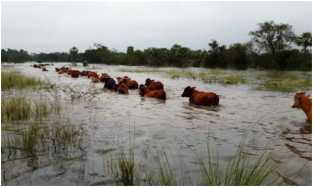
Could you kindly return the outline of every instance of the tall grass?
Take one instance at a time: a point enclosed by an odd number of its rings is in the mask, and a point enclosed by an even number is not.
[[[259,85],[258,89],[265,90],[276,91],[287,92],[291,92],[299,90],[307,90],[311,89],[312,85],[312,83],[310,79],[301,79],[297,78],[297,79],[290,78],[287,78],[283,79],[267,79],[263,80],[261,84]]]
[[[1,107],[1,117],[2,115],[1,121],[4,122],[9,122],[23,120],[35,119],[36,120],[41,119],[48,116],[49,114],[53,113],[57,113],[61,110],[61,106],[59,102],[55,101],[48,102],[42,101],[31,102],[28,98],[21,96],[12,96],[14,97],[2,98]]]
[[[240,147],[234,157],[226,164],[226,168],[223,168],[219,165],[218,158],[214,160],[212,154],[208,151],[208,157],[207,161],[200,160],[200,168],[202,172],[203,179],[204,185],[211,185],[234,186],[246,186],[269,185],[277,185],[281,184],[280,178],[275,174],[275,165],[268,154],[269,153],[265,153],[254,159],[248,157],[244,152],[242,147]]]
[[[1,106],[1,118],[3,122],[21,120],[26,120],[30,118],[32,114],[32,109],[31,102],[30,102],[24,97],[14,97],[12,98],[2,99]]]
[[[117,181],[122,183],[122,184],[127,186],[134,185],[135,165],[134,156],[133,152],[129,152],[129,153],[128,157],[125,153],[121,153],[118,157],[118,170],[116,173],[115,177],[117,180]]]
[[[219,162],[220,158],[216,155],[215,158],[208,148],[208,152],[207,159],[199,159],[199,168],[201,172],[201,179],[197,185],[236,186],[279,185],[283,182],[280,177],[275,173],[276,166],[268,153],[261,154],[261,155],[254,158],[250,157],[246,154],[241,145],[234,157],[226,163],[226,166],[222,167]],[[158,157],[158,169],[139,170],[139,162],[135,160],[132,152],[128,156],[124,153],[120,154],[117,160],[117,164],[113,165],[114,176],[118,184],[127,185],[158,185],[169,186],[182,185],[175,175],[173,168],[171,168],[170,163],[165,153],[161,156]],[[142,178],[139,176],[145,176]]]
[[[243,84],[247,82],[246,77],[245,79],[244,75],[236,74],[232,73],[230,74],[224,71],[218,70],[213,70],[202,72],[196,72],[188,70],[184,70],[180,71],[176,70],[170,70],[165,72],[173,79],[178,78],[183,78],[196,79],[201,80],[205,82],[210,82],[224,84],[230,84],[228,85],[235,84]]]
[[[3,139],[1,143],[2,153],[9,155],[18,151],[27,157],[36,158],[38,154],[67,152],[73,148],[77,148],[78,151],[82,142],[80,141],[83,134],[78,128],[74,126],[67,122],[63,122],[63,124],[44,125],[40,125],[35,122],[28,127],[15,134],[7,134],[8,132],[4,130],[2,133],[6,138]]]
[[[39,139],[41,131],[39,126],[37,125],[39,124],[33,124],[31,127],[22,132],[22,136],[20,144],[21,147],[20,148],[23,152],[24,153],[29,157],[35,157],[37,152],[36,149],[39,143]]]
[[[159,157],[158,161],[159,169],[159,176],[157,180],[159,185],[168,186],[175,186],[177,185],[177,181],[173,171],[171,167],[167,156],[165,152],[164,151],[162,157]]]
[[[26,76],[20,73],[16,72],[1,72],[1,85],[3,90],[11,89],[13,88],[18,89],[22,89],[32,87],[32,88],[46,85],[47,84],[38,79]]]

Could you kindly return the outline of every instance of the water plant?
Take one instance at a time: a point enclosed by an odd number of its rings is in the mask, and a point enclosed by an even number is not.
[[[253,159],[246,154],[242,146],[240,146],[237,151],[233,158],[227,163],[225,168],[222,168],[219,163],[218,157],[214,158],[211,152],[208,150],[208,157],[207,161],[200,160],[200,167],[202,174],[203,181],[204,185],[210,185],[233,186],[246,186],[269,185],[278,185],[282,183],[281,178],[275,174],[275,169],[276,167],[269,154],[270,153],[264,153],[257,157]]]
[[[2,118],[1,118],[3,122],[9,121],[22,120],[26,120],[30,118],[32,114],[32,109],[31,102],[29,101],[24,97],[14,97],[10,98],[2,99],[1,106],[1,114]]]
[[[2,70],[1,75],[1,85],[3,90],[11,89],[13,88],[17,89],[32,88],[44,86],[48,86],[46,85],[48,84],[38,79],[26,76],[18,72],[3,72]]]
[[[201,172],[201,179],[197,185],[233,186],[270,185],[280,185],[284,183],[280,176],[276,175],[276,165],[272,160],[270,154],[267,152],[253,158],[246,153],[242,146],[240,146],[232,159],[228,161],[224,167],[218,163],[220,159],[218,155],[213,156],[208,147],[207,159],[199,159],[199,168]],[[142,170],[139,171],[139,162],[134,159],[134,152],[129,152],[128,155],[124,153],[119,154],[117,161],[117,164],[111,166],[114,173],[114,177],[116,180],[117,184],[128,185],[157,185],[170,186],[181,185],[178,178],[176,177],[173,169],[170,164],[165,152],[163,152],[162,156],[158,156],[158,168]]]
[[[164,70],[157,68],[149,68],[143,67],[141,68],[119,68],[118,71],[120,72],[124,72],[139,73],[153,73],[164,72]]]
[[[165,72],[173,79],[178,78],[183,78],[196,79],[201,80],[205,82],[210,82],[215,83],[226,84],[230,85],[235,84],[243,84],[247,82],[246,78],[242,75],[238,73],[237,74],[224,71],[220,70],[215,70],[196,72],[188,70],[179,71],[177,70],[170,70]]]
[[[45,101],[32,101],[26,97],[22,96],[9,96],[11,97],[2,98],[1,107],[1,114],[2,116],[1,121],[4,122],[10,122],[14,121],[27,120],[31,119],[40,120],[43,118],[48,116],[49,114],[54,113],[58,114],[61,110],[61,106],[60,102],[56,101],[47,102]]]

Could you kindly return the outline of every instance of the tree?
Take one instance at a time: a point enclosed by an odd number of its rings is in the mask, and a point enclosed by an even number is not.
[[[251,31],[249,34],[253,37],[252,40],[259,48],[260,49],[265,51],[271,53],[275,60],[277,53],[287,48],[294,38],[294,33],[292,30],[292,26],[287,24],[276,24],[272,21],[269,22],[259,23],[259,29],[255,31]]]
[[[70,56],[69,57],[69,61],[72,62],[76,62],[78,58],[78,53],[79,51],[77,47],[73,46],[69,51]]]
[[[304,32],[306,33],[302,33],[301,36],[296,37],[295,42],[297,45],[303,48],[302,50],[305,54],[306,53],[308,52],[308,48],[311,48],[312,44],[312,36],[310,32]]]
[[[127,46],[127,54],[128,56],[133,55],[134,51],[134,47],[133,46],[129,46],[128,48]]]
[[[8,62],[8,56],[6,50],[2,49],[1,52],[1,61],[4,62]]]
[[[209,67],[215,68],[218,67],[225,68],[227,65],[227,61],[226,63],[225,58],[226,47],[225,45],[221,45],[220,47],[219,43],[215,40],[212,40],[211,43],[208,44],[210,48],[208,51],[208,55],[206,61],[206,65],[204,66]]]
[[[240,70],[247,69],[248,65],[247,53],[247,49],[246,45],[240,44],[241,43],[237,43],[232,45],[231,45],[227,51],[227,57],[226,59],[230,66],[236,69],[242,69]]]

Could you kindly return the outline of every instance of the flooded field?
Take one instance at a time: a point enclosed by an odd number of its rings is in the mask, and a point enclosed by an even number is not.
[[[2,185],[114,185],[112,163],[119,153],[126,152],[131,148],[134,154],[134,158],[138,163],[137,169],[141,174],[159,168],[159,162],[165,159],[178,185],[201,185],[201,172],[199,166],[198,158],[207,158],[208,145],[212,151],[217,153],[220,164],[226,163],[235,155],[239,145],[243,142],[246,152],[253,157],[268,151],[277,168],[277,174],[287,183],[291,185],[311,185],[312,165],[311,161],[312,155],[311,134],[303,134],[298,130],[304,126],[306,117],[303,111],[291,108],[295,91],[290,91],[291,87],[281,90],[272,90],[260,88],[271,79],[275,79],[272,72],[250,70],[246,71],[210,71],[199,68],[187,68],[183,70],[176,68],[155,68],[97,65],[91,65],[84,67],[79,64],[73,68],[81,70],[93,70],[99,73],[107,73],[113,77],[126,75],[142,84],[148,77],[163,82],[168,99],[164,102],[154,99],[140,97],[137,90],[131,90],[129,95],[122,95],[103,89],[103,83],[93,83],[85,77],[74,79],[66,75],[59,75],[54,71],[54,67],[73,66],[68,63],[56,63],[51,66],[47,66],[48,72],[43,72],[39,69],[31,67],[32,62],[23,64],[2,64],[2,71],[16,71],[28,76],[39,78],[44,81],[49,82],[50,88],[35,90],[30,89],[16,90],[2,90],[2,102],[17,95],[36,101],[45,101],[50,108],[45,118],[11,121],[2,121]],[[201,90],[213,91],[220,96],[220,106],[212,108],[192,106],[187,98],[180,97],[186,86],[194,86]],[[276,76],[297,77],[311,84],[311,72],[291,72],[281,75],[276,72]],[[34,151],[30,139],[24,135],[31,132],[39,137],[38,148]],[[244,77],[233,84],[232,79],[227,79],[229,75]],[[31,143],[22,147],[27,149],[14,149],[15,145],[24,145],[25,141]],[[311,87],[306,87],[304,91],[311,95]],[[187,75],[189,72],[196,72],[198,76]],[[22,137],[18,141],[12,137]],[[29,126],[36,127],[27,131]],[[62,137],[65,141],[57,141]],[[211,75],[216,76],[213,81]],[[262,77],[267,79],[263,83]],[[270,85],[280,84],[275,82]]]

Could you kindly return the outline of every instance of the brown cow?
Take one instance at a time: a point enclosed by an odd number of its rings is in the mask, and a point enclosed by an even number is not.
[[[115,90],[119,93],[124,94],[128,94],[128,88],[126,84],[122,83],[121,83],[117,85],[116,84]]]
[[[98,77],[98,74],[95,72],[89,71],[87,75],[88,78],[95,77],[99,78]]]
[[[305,93],[303,92],[297,92],[294,97],[294,105],[293,103],[292,108],[299,108],[303,110],[307,117],[307,120],[306,120],[309,126],[313,125],[312,124],[312,102],[310,97],[305,95]]]
[[[139,87],[139,94],[142,96],[147,97],[151,97],[159,99],[166,100],[166,93],[163,89],[155,90],[150,90],[145,86],[141,84]]]
[[[70,74],[72,78],[78,78],[80,74],[80,71],[76,70],[70,70],[69,72],[69,76]]]
[[[108,74],[104,73],[103,72],[99,78],[100,82],[105,82],[106,79],[110,78],[110,76]]]
[[[164,88],[163,84],[159,81],[155,81],[148,78],[147,78],[145,82],[145,84],[149,90],[157,90],[164,89]]]
[[[87,76],[88,75],[88,71],[81,71],[80,75],[83,76]]]
[[[118,77],[117,78],[118,83],[123,83],[130,89],[136,89],[138,88],[138,84],[137,81],[133,80],[132,80],[128,77],[126,76],[122,77],[124,78]]]
[[[92,78],[91,76],[91,82],[96,83],[100,82],[99,78],[93,76]]]
[[[212,92],[207,92],[197,91],[194,86],[193,88],[189,86],[185,88],[183,93],[182,96],[183,97],[189,97],[189,99],[190,103],[198,105],[211,106],[215,106],[219,105],[219,96],[216,94]]]
[[[69,70],[69,68],[67,67],[62,67],[60,68],[55,68],[55,69],[58,73],[59,74],[67,73]]]

